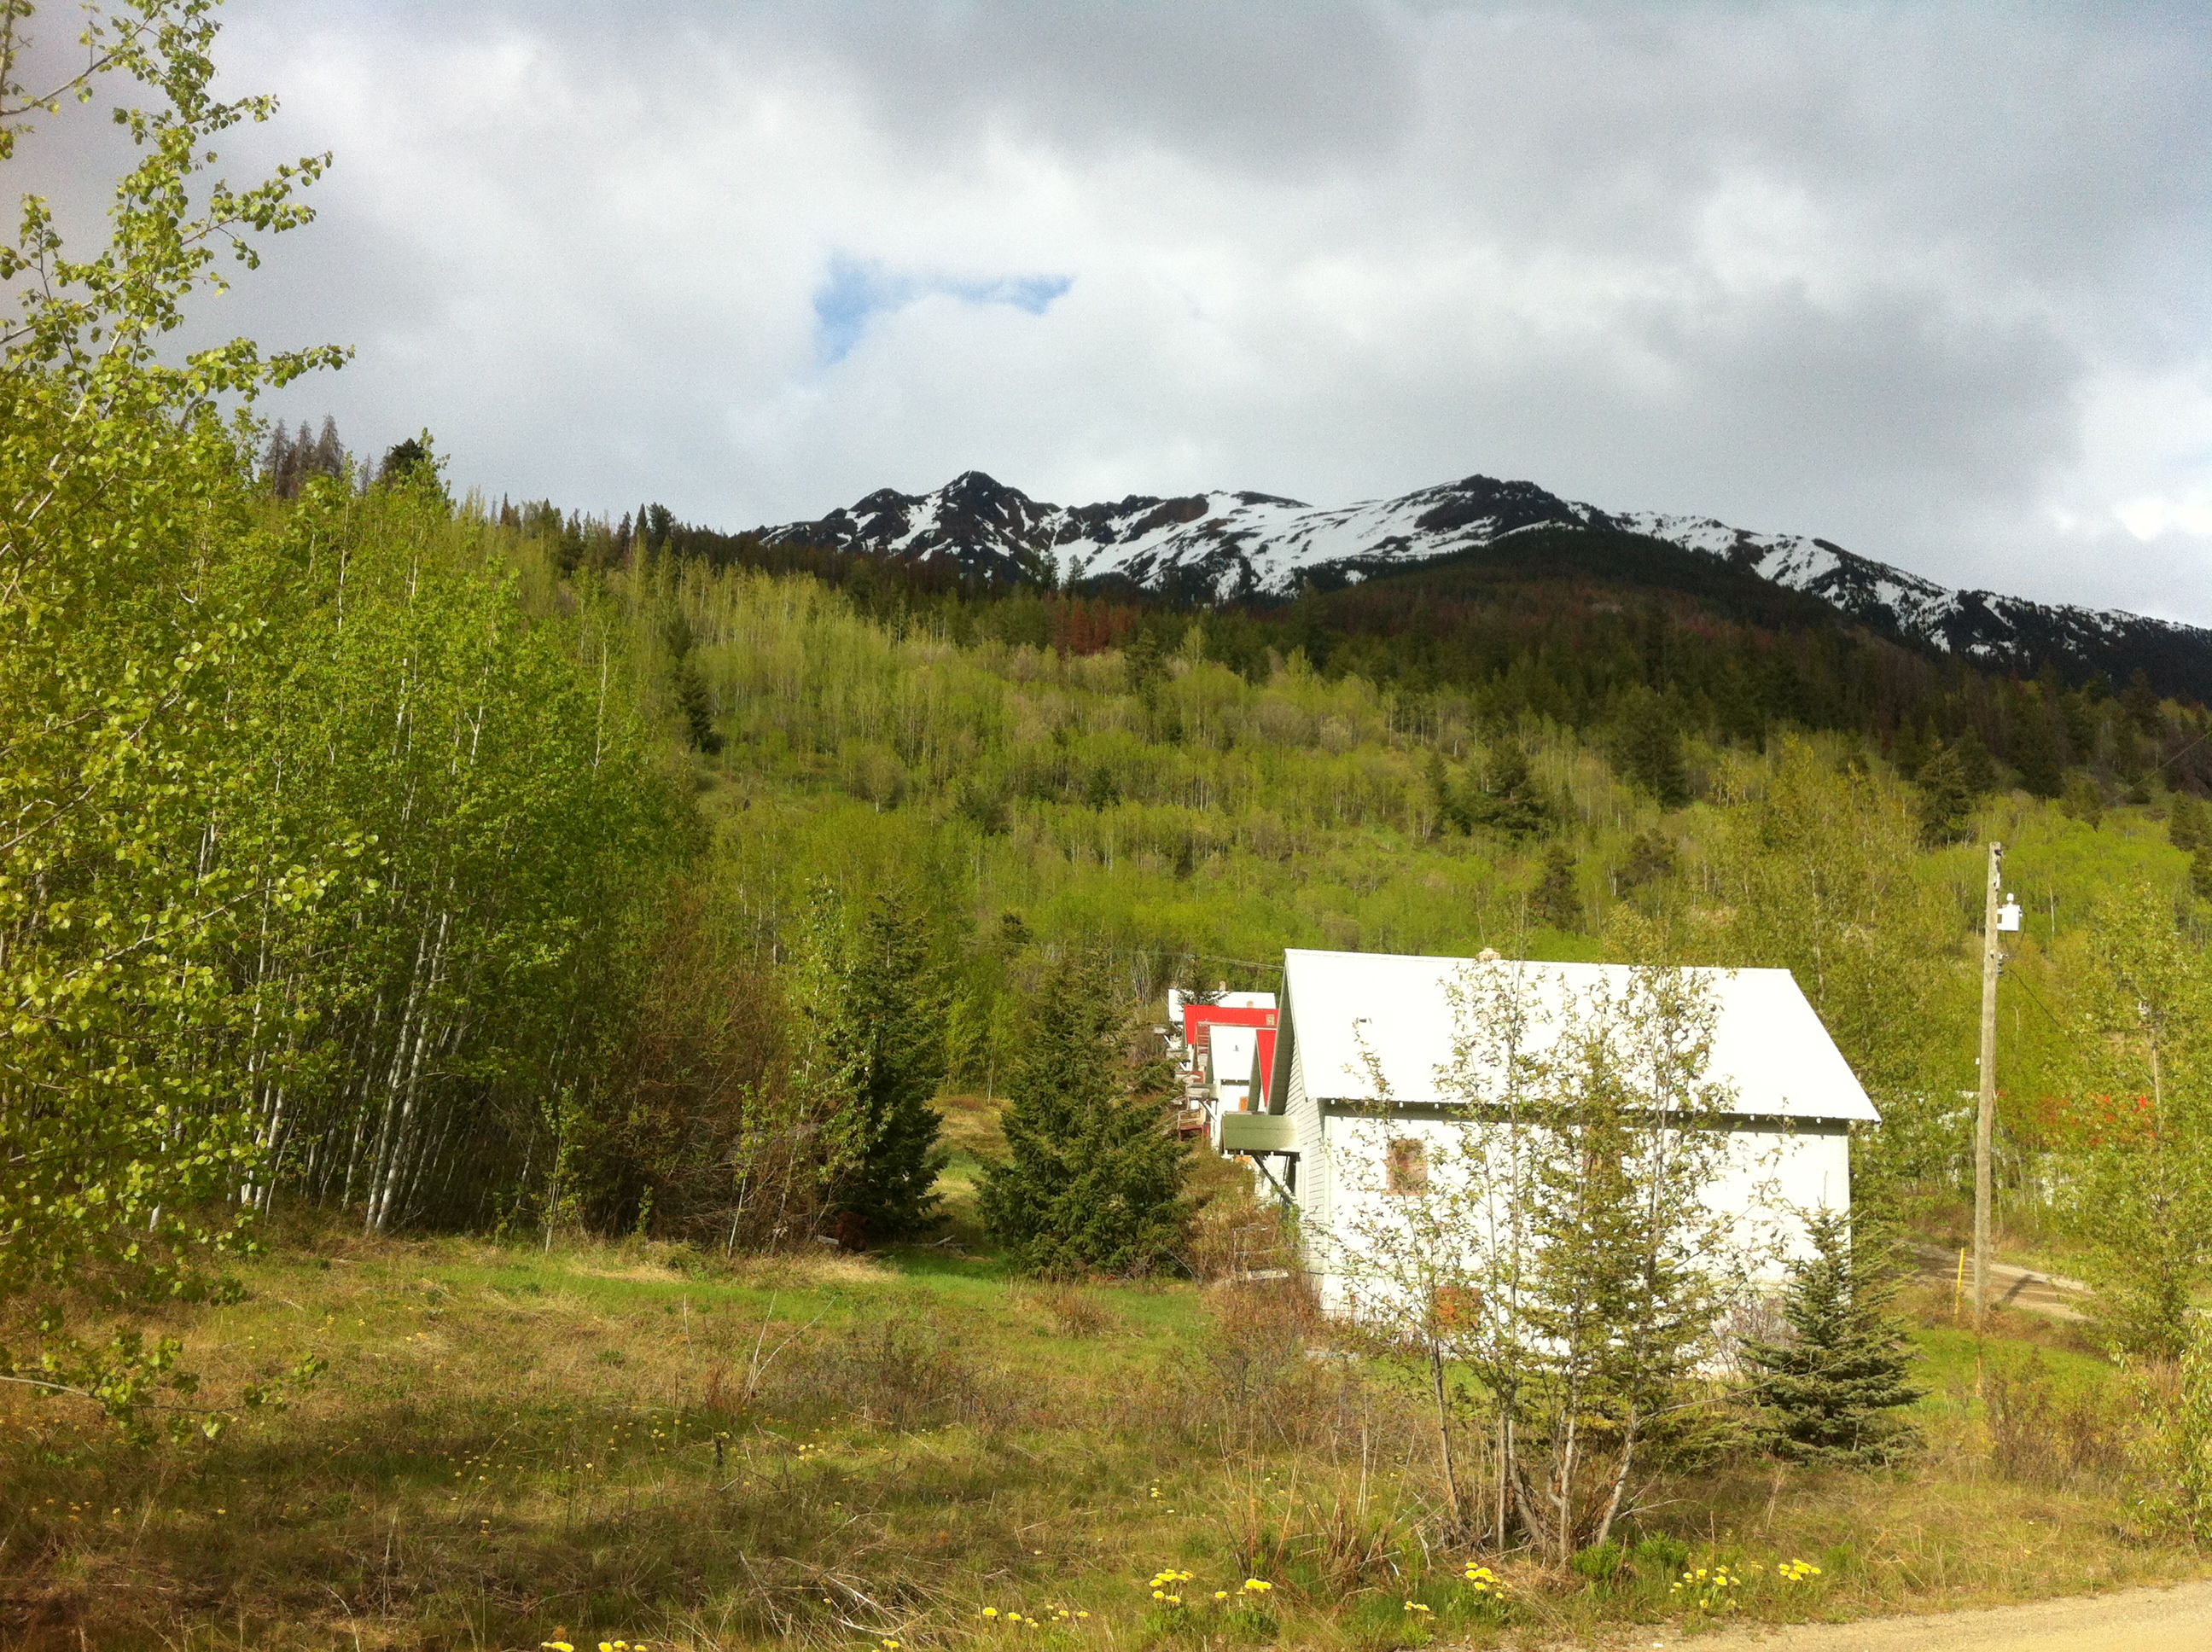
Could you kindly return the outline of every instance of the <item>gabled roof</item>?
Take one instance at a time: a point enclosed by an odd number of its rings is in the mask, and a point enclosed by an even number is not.
[[[1225,1084],[1242,1087],[1249,1084],[1261,1029],[1256,1027],[1215,1025],[1209,1036],[1208,1070],[1216,1084]]]
[[[1376,1100],[1363,1047],[1378,1059],[1393,1101],[1414,1105],[1443,1102],[1437,1074],[1449,1060],[1456,1023],[1447,990],[1462,970],[1522,971],[1546,1005],[1556,1009],[1566,992],[1584,992],[1602,980],[1619,988],[1632,973],[1626,965],[1561,963],[1292,950],[1285,952],[1285,1021],[1309,1095],[1319,1102]],[[1718,1007],[1708,1076],[1735,1089],[1735,1113],[1811,1120],[1878,1121],[1876,1110],[1789,970],[1695,969],[1686,972],[1709,981]]]
[[[1211,1002],[1216,1008],[1273,1009],[1277,1007],[1276,995],[1271,993],[1243,991],[1231,992],[1225,991],[1218,994]],[[1170,1020],[1180,1023],[1185,1009],[1194,1006],[1180,988],[1170,987],[1166,994]]]

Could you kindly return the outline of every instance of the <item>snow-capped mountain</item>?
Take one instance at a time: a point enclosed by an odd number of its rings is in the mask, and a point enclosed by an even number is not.
[[[933,492],[915,496],[884,489],[823,519],[761,530],[763,538],[919,559],[952,558],[964,571],[999,577],[1038,574],[1052,558],[1070,582],[1118,575],[1145,589],[1198,602],[1291,596],[1308,580],[1327,588],[1404,569],[1543,525],[1611,530],[1646,537],[1713,557],[1772,584],[1817,598],[1850,620],[2002,670],[2033,670],[2051,658],[2070,670],[2102,669],[2120,680],[2138,665],[2167,691],[2212,694],[2212,632],[2124,613],[2040,604],[1979,591],[1958,591],[1812,537],[1749,531],[1707,518],[1605,509],[1562,499],[1534,483],[1474,476],[1388,500],[1327,507],[1254,492],[1215,492],[1176,498],[1132,496],[1115,502],[1065,507],[1040,501],[972,471]]]

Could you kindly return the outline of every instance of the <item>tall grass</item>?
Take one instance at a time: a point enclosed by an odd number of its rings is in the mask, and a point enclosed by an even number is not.
[[[228,1382],[319,1351],[332,1369],[304,1400],[195,1449],[134,1449],[58,1407],[0,1397],[0,1644],[24,1648],[516,1648],[620,1637],[690,1646],[1105,1647],[1211,1640],[1367,1649],[1441,1639],[1522,1640],[1695,1617],[1670,1584],[1677,1564],[1734,1566],[1746,1581],[1715,1613],[1779,1619],[1983,1601],[2198,1573],[2196,1551],[2125,1527],[2110,1463],[2086,1447],[2063,1475],[2039,1472],[2035,1431],[2091,1440],[2110,1370],[2082,1355],[1986,1350],[1981,1398],[1962,1333],[1927,1332],[1938,1390],[1923,1406],[1929,1451],[1894,1474],[1801,1474],[1739,1449],[1667,1480],[1615,1554],[1560,1572],[1457,1550],[1442,1534],[1432,1446],[1412,1382],[1386,1358],[1347,1357],[1291,1278],[1036,1291],[939,1250],[877,1260],[792,1254],[710,1266],[683,1247],[407,1242],[336,1235],[251,1266],[246,1302],[168,1315],[212,1382]],[[1470,1558],[1494,1570],[1510,1604],[1501,1608],[1463,1579]],[[1147,1586],[1164,1568],[1194,1575],[1171,1610]],[[1793,1559],[1822,1570],[1791,1583],[1776,1570]]]

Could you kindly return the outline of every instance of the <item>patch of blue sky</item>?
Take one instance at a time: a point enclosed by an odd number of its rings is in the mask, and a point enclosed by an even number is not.
[[[857,346],[874,317],[892,313],[926,297],[948,296],[972,305],[1006,305],[1032,315],[1042,314],[1072,287],[1072,276],[1027,276],[977,279],[891,270],[880,264],[840,256],[832,259],[827,279],[814,298],[817,353],[824,366],[840,361]]]

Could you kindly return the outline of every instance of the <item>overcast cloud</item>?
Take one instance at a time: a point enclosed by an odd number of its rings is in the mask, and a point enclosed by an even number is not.
[[[2203,9],[1980,6],[1139,4],[416,5],[232,0],[224,54],[234,85],[280,93],[283,118],[234,149],[238,160],[334,149],[320,216],[223,304],[223,323],[271,343],[351,342],[354,364],[283,398],[292,417],[332,411],[357,449],[430,427],[461,485],[616,513],[648,499],[728,528],[819,514],[881,485],[921,491],[971,467],[1060,503],[1228,485],[1334,504],[1486,471],[1613,507],[1701,512],[1751,528],[1808,531],[1947,581],[2212,622],[2212,29]]]

